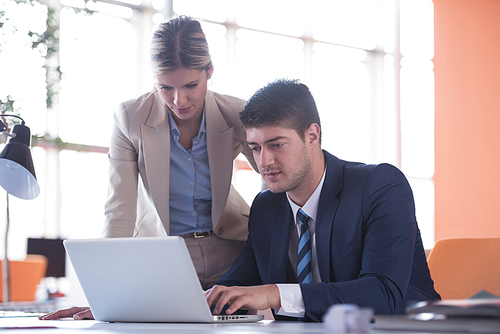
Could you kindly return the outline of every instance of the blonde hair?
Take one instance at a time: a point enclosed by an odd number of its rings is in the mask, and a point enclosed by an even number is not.
[[[165,23],[161,23],[153,35],[150,52],[151,56],[151,67],[154,75],[158,75],[181,68],[204,70],[208,70],[212,65],[207,41],[199,21],[188,16],[178,16],[172,18]]]

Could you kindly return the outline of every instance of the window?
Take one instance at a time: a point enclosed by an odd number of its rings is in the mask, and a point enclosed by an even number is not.
[[[434,245],[434,146],[433,142],[434,84],[432,59],[433,55],[433,5],[431,0],[337,0],[333,1],[307,0],[212,0],[173,0],[97,1],[93,8],[98,12],[89,16],[76,13],[67,6],[83,4],[63,0],[60,10],[60,63],[63,74],[57,108],[45,110],[43,80],[38,77],[42,64],[35,62],[36,68],[31,70],[33,54],[28,52],[14,62],[19,70],[12,76],[20,80],[18,92],[27,92],[32,98],[23,98],[21,113],[34,134],[47,133],[73,145],[58,146],[54,143],[40,141],[33,150],[36,172],[42,191],[41,196],[32,202],[11,199],[11,257],[22,254],[26,237],[100,237],[104,219],[103,210],[107,189],[107,152],[113,112],[119,102],[133,98],[152,89],[153,82],[148,65],[149,40],[155,25],[173,12],[201,18],[211,51],[215,70],[209,89],[246,99],[268,82],[280,77],[297,78],[309,86],[316,100],[322,121],[323,147],[341,159],[373,163],[387,162],[400,167],[410,181],[415,197],[419,224],[426,249]],[[253,171],[241,170],[234,174],[235,185],[250,203],[260,188],[260,176]],[[8,52],[4,48],[0,53],[0,67],[4,73]],[[40,4],[38,16],[44,21],[48,10]],[[0,82],[0,94],[7,92]]]

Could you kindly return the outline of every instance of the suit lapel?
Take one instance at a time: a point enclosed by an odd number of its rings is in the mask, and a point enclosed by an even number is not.
[[[283,283],[287,281],[287,276],[289,263],[288,254],[291,224],[293,223],[292,211],[289,205],[288,200],[284,193],[279,209],[275,211],[271,221],[272,227],[272,243],[270,253],[270,266],[269,270],[270,274],[270,282]]]
[[[232,175],[233,167],[233,151],[234,129],[228,126],[209,90],[205,99],[206,122],[207,128],[207,145],[210,173],[212,192],[212,220],[213,224],[217,223],[221,218],[228,196],[231,184],[231,178],[227,175]],[[217,226],[213,225],[214,229]]]
[[[336,197],[343,187],[343,166],[337,158],[324,151],[325,157],[327,161],[327,169],[324,183],[319,202],[318,209],[315,232],[316,240],[316,249],[321,281],[326,282],[330,281],[330,257],[332,253],[331,248],[336,246],[331,244],[333,227],[335,215],[339,202]]]
[[[170,130],[168,120],[168,111],[159,101],[157,96],[154,101],[150,116],[145,124],[141,124],[141,132],[144,154],[144,162],[151,195],[157,211],[168,235],[169,232],[169,179],[170,157]]]

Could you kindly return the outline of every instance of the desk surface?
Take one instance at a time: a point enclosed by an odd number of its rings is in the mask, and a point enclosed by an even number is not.
[[[68,333],[77,332],[81,333],[84,330],[92,330],[92,333],[110,333],[117,334],[122,333],[127,334],[144,333],[148,334],[163,333],[195,334],[210,333],[233,334],[275,333],[295,333],[299,334],[320,333],[328,333],[323,323],[276,322],[269,320],[264,320],[256,323],[234,324],[197,324],[193,323],[189,324],[175,323],[109,323],[87,320],[78,321],[72,320],[64,320],[42,321],[34,317],[27,318],[6,318],[0,319],[0,330],[5,330],[20,333],[33,333],[33,329],[43,329],[43,333]]]
[[[144,333],[148,334],[165,333],[194,334],[201,334],[205,333],[216,334],[244,334],[267,333],[306,334],[325,333],[329,333],[327,329],[323,323],[278,322],[268,320],[264,320],[256,323],[240,324],[177,324],[155,323],[106,323],[88,320],[76,321],[71,319],[63,320],[43,321],[39,320],[35,317],[24,317],[19,318],[0,318],[0,330],[5,332],[33,334],[34,329],[42,329],[44,334],[63,333],[80,333],[86,330],[92,330],[92,334],[100,334],[104,333],[111,334],[127,334]],[[401,334],[405,331],[387,331],[373,330],[369,333],[378,334],[388,333],[393,334]],[[426,331],[421,333],[433,334],[432,332]],[[410,332],[414,334],[419,334],[415,331]],[[453,334],[448,331],[447,334]]]

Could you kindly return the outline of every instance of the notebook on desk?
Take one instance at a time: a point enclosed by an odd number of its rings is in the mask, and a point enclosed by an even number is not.
[[[212,315],[183,238],[174,236],[170,237],[90,239],[84,240],[65,240],[64,245],[95,319],[108,322],[249,322],[263,320],[263,315],[238,315],[216,316]]]

